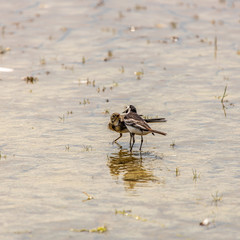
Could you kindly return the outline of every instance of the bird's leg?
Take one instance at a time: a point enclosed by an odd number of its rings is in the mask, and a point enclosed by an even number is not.
[[[139,150],[141,151],[143,140],[143,136],[141,134],[141,140],[140,149]]]
[[[132,142],[131,144],[132,141],[132,136],[130,132],[130,149],[131,147]]]
[[[135,134],[133,133],[131,133],[133,141],[132,146],[130,148],[131,153],[132,151],[132,149],[135,142]]]
[[[134,134],[130,133],[130,152],[132,152],[132,142],[131,144],[133,136],[133,135]]]
[[[119,139],[122,137],[122,133],[120,133],[120,136],[113,141],[112,144],[113,144]]]

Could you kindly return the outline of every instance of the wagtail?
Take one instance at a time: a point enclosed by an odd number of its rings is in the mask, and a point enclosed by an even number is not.
[[[143,142],[143,135],[145,135],[149,133],[152,133],[154,136],[154,133],[157,133],[162,135],[166,135],[166,133],[159,131],[151,129],[151,128],[147,123],[141,116],[136,113],[136,108],[132,105],[131,105],[127,107],[127,109],[122,113],[126,113],[123,120],[127,128],[130,133],[130,135],[133,140],[132,146],[131,144],[130,147],[130,151],[132,151],[133,146],[135,142],[135,134],[137,135],[141,135],[141,139],[140,150],[141,151],[142,144]]]
[[[122,115],[118,113],[113,113],[110,118],[110,123],[109,121],[108,127],[110,130],[115,131],[121,134],[120,135],[120,136],[113,141],[113,143],[117,141],[117,140],[121,138],[123,133],[127,133],[129,132],[124,122],[124,115]],[[153,118],[151,119],[144,119],[147,123],[160,122],[166,122],[166,119],[164,118]],[[132,106],[132,111],[136,113],[137,113],[136,107]],[[130,145],[131,147],[131,143],[130,141]],[[131,135],[129,136],[131,137]],[[131,138],[130,139],[131,142]]]

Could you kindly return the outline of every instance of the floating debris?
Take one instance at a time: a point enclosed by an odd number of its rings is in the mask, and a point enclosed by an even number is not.
[[[85,99],[84,97],[83,101],[80,101],[79,104],[82,105],[90,104],[90,103],[89,99]]]
[[[107,108],[104,112],[104,114],[107,114],[105,115],[110,114],[109,110]]]
[[[136,74],[137,80],[139,80],[143,77],[144,73],[143,69],[140,71],[134,72],[135,76]]]
[[[171,25],[172,29],[176,29],[177,27],[177,23],[175,22],[170,22],[170,27]]]
[[[129,29],[131,32],[135,32],[136,31],[136,27],[132,26],[131,25]]]
[[[180,172],[179,167],[176,167],[176,176],[180,176]]]
[[[65,119],[65,115],[64,114],[61,116],[59,116],[60,121],[64,123]]]
[[[72,232],[82,232],[97,233],[103,233],[107,231],[107,227],[105,224],[104,226],[96,227],[98,228],[88,229],[83,229],[85,228],[81,229],[75,229],[73,228],[69,230]]]
[[[109,50],[108,53],[108,57],[112,57],[113,55],[111,50]]]
[[[62,114],[62,116],[58,116],[60,120],[60,121],[64,123],[65,121],[65,114]],[[67,114],[67,118],[68,116],[73,114],[73,111],[67,111],[66,116]]]
[[[210,225],[211,221],[211,220],[207,218],[205,219],[201,222],[198,224],[201,226],[206,226]]]
[[[176,145],[174,140],[170,145],[170,147],[174,148]]]
[[[68,151],[69,153],[70,148],[69,144],[65,146],[65,151]]]
[[[5,48],[1,46],[0,47],[0,54],[4,54],[10,51],[11,49],[9,47]]]
[[[208,38],[203,38],[205,39],[201,38],[200,41],[202,43],[209,43],[207,44],[212,45],[212,41],[207,39]]]
[[[64,64],[61,65],[63,69],[68,70],[74,71],[74,66],[67,66]]]
[[[7,155],[2,155],[1,151],[0,153],[0,161],[3,157],[6,161]]]
[[[180,38],[177,36],[173,36],[165,38],[161,40],[156,41],[159,43],[165,44],[176,43],[180,41]]]
[[[43,65],[47,64],[46,63],[46,60],[43,58],[40,59],[40,64]]]
[[[73,114],[73,111],[67,111],[67,115],[69,115]]]
[[[142,10],[147,10],[147,7],[146,6],[138,5],[138,3],[135,7],[135,10],[139,11]]]
[[[105,28],[101,28],[101,31],[105,32],[109,32],[113,34],[114,36],[116,33],[116,29],[115,28],[103,27]]]
[[[121,215],[127,216],[132,218],[136,220],[145,222],[148,221],[148,220],[137,215],[135,215],[131,213],[133,211],[129,210],[115,210],[115,214],[118,215],[118,214]]]
[[[102,90],[99,86],[97,89],[97,92],[100,93],[100,92],[104,92],[108,89],[104,86],[103,85]],[[113,88],[113,86],[109,87],[110,90],[114,89]]]
[[[121,73],[124,73],[125,71],[124,67],[122,65],[120,69],[119,69]]]
[[[113,54],[111,50],[108,51],[108,55],[105,59],[104,57],[104,61],[109,61],[113,56]]]
[[[87,80],[81,80],[79,79],[78,81],[79,85],[84,84],[88,85],[89,86],[90,85],[94,87],[95,87],[95,80],[89,80],[89,78],[85,79]]]
[[[116,214],[127,215],[128,217],[128,213],[129,214],[133,211],[131,210],[119,210],[115,209],[115,214],[118,215]]]
[[[110,90],[113,90],[113,88],[118,87],[118,83],[114,81],[112,86],[109,87]]]
[[[36,77],[31,76],[27,76],[22,78],[25,82],[26,80],[27,85],[29,83],[33,84],[37,82],[38,81],[40,80]]]
[[[172,42],[178,42],[179,41],[179,37],[175,36],[172,36],[171,38]]]
[[[88,198],[84,200],[82,200],[83,202],[94,199],[94,197],[85,192],[83,192]]]
[[[86,61],[84,55],[82,58],[82,64],[85,64]]]
[[[92,151],[93,147],[90,145],[84,145],[82,146],[83,150],[83,151],[90,152],[88,151]]]

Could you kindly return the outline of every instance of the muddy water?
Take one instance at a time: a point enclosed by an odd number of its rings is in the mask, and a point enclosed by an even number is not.
[[[240,62],[239,27],[239,1],[148,1],[48,1],[1,1],[1,44],[0,67],[13,69],[12,73],[1,70],[0,80],[1,98],[0,148],[1,154],[0,222],[1,226],[0,234],[2,239],[180,239],[238,239],[240,226],[239,189],[240,130],[239,125],[239,66]],[[142,154],[138,151],[140,140],[138,136],[132,155],[129,151],[129,135],[124,136],[116,146],[110,143],[119,135],[106,129],[110,113],[122,111],[127,104],[134,104],[139,112],[150,117],[167,117],[167,123],[154,123],[151,127],[168,132],[167,136],[145,136]],[[105,233],[79,232],[104,226],[108,229]],[[199,225],[206,217],[211,222],[207,227]],[[226,96],[221,100],[226,86]]]

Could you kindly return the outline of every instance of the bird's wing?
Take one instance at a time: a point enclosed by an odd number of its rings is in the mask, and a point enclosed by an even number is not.
[[[129,119],[124,119],[125,125],[134,127],[139,129],[143,131],[151,131],[151,129],[146,122],[137,120],[132,118],[127,118]]]

